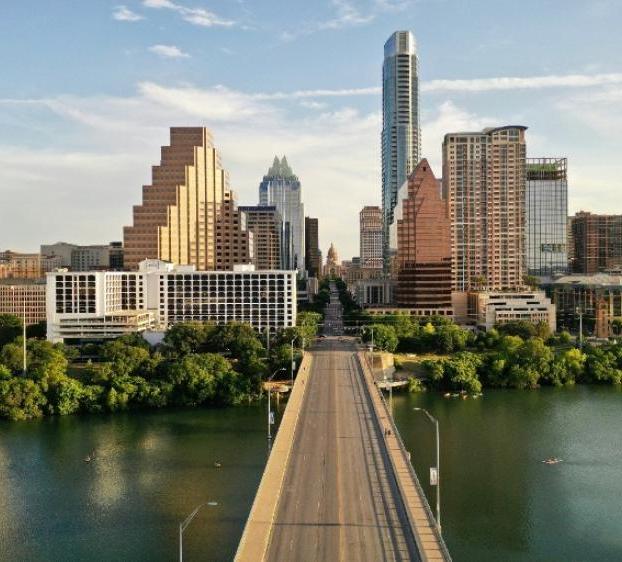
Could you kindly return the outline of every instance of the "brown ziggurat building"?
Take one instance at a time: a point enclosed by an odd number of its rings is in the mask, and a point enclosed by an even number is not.
[[[395,212],[394,233],[397,243],[397,250],[395,266],[397,271],[397,285],[395,291],[395,300],[398,306],[419,310],[415,314],[425,315],[429,314],[452,315],[451,231],[451,225],[447,202],[441,196],[439,185],[426,159],[422,159],[398,193],[398,202]]]
[[[161,259],[177,264],[195,265],[198,270],[213,270],[232,269],[233,265],[252,262],[252,238],[246,230],[243,216],[235,209],[234,193],[230,192],[227,172],[222,168],[220,158],[208,129],[200,127],[172,127],[170,131],[170,145],[161,147],[161,164],[152,167],[152,184],[143,186],[142,204],[133,207],[133,226],[124,227],[125,268],[136,269],[139,262],[147,258]]]

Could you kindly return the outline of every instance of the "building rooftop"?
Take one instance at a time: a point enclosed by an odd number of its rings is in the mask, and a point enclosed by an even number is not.
[[[602,273],[587,275],[570,275],[557,278],[548,283],[550,285],[569,285],[592,286],[622,286],[622,275]]]

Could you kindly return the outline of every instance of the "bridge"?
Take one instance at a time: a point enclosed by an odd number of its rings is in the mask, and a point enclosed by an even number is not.
[[[375,384],[364,354],[357,346],[354,339],[337,336],[342,326],[340,306],[334,290],[325,320],[329,334],[305,354],[236,554],[237,562],[280,561],[340,561],[344,560],[397,561],[415,560],[430,561],[446,561],[450,558],[434,519],[380,391]]]

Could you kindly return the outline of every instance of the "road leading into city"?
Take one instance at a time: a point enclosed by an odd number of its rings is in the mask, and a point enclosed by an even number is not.
[[[325,309],[324,324],[323,334],[327,336],[338,336],[343,334],[343,308],[339,299],[339,293],[336,287],[335,283],[331,282],[329,287],[330,289],[330,300]]]
[[[292,448],[268,544],[267,559],[275,562],[292,561],[300,562],[354,560],[385,561],[420,560],[418,551],[392,471],[382,431],[376,420],[355,353],[356,347],[352,339],[324,338],[312,351],[313,359]],[[338,329],[339,323],[329,319],[332,331]]]

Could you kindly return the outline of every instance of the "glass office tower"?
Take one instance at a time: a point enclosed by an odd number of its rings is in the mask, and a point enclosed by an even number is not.
[[[386,42],[384,48],[383,79],[383,119],[382,142],[382,191],[383,223],[383,244],[386,270],[390,265],[388,258],[390,254],[389,243],[389,228],[393,220],[393,212],[397,202],[397,192],[417,165],[420,157],[419,101],[418,96],[418,63],[414,35],[408,31],[396,31]]]
[[[567,195],[568,191],[567,178],[567,158],[527,158],[526,163],[527,168],[526,181],[526,235],[527,267],[530,275],[549,276],[556,273],[563,273],[567,271],[568,258],[567,251],[567,230],[568,212]]]

